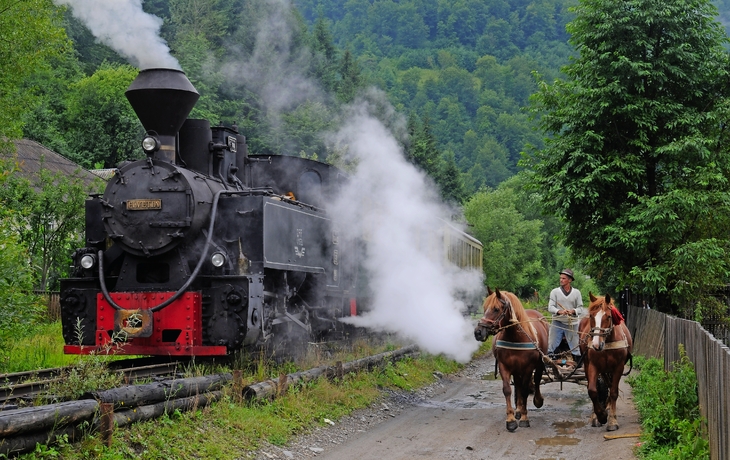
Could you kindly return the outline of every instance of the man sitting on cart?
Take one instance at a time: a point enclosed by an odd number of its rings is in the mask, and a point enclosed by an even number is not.
[[[548,354],[551,359],[556,359],[555,352],[564,336],[567,342],[574,361],[578,363],[580,359],[579,339],[578,326],[584,311],[583,306],[582,296],[579,290],[570,285],[574,280],[574,272],[570,269],[565,269],[560,272],[560,286],[551,291],[549,299],[548,310],[552,315],[552,323],[549,331]]]

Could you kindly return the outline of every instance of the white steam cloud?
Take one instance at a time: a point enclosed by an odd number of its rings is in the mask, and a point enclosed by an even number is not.
[[[368,106],[360,104],[337,134],[335,140],[339,145],[346,144],[350,153],[357,158],[357,171],[334,211],[339,221],[358,222],[366,226],[367,254],[363,264],[368,273],[373,298],[370,311],[346,321],[358,326],[393,333],[416,344],[423,350],[433,354],[443,354],[461,362],[468,362],[479,345],[473,334],[474,327],[464,311],[464,304],[455,298],[458,291],[466,291],[473,297],[482,292],[481,273],[466,272],[444,263],[436,233],[450,214],[431,188],[425,176],[407,162],[397,141],[384,125],[368,112]]]
[[[159,34],[163,20],[153,15],[144,12],[142,8],[142,0],[53,0],[55,4],[71,6],[73,16],[83,22],[96,38],[128,59],[130,63],[143,70],[150,68],[170,68],[180,70],[181,68],[178,62],[170,53],[169,47]]]
[[[287,0],[265,0],[258,5],[261,9],[261,18],[256,25],[254,45],[249,54],[233,46],[229,55],[237,58],[222,65],[222,73],[234,85],[244,84],[247,90],[257,94],[262,104],[267,110],[267,116],[275,127],[279,125],[281,113],[292,109],[307,101],[324,99],[324,94],[315,81],[303,73],[303,69],[308,69],[310,57],[305,48],[294,45],[294,31],[297,26],[296,20],[291,13],[291,3]],[[248,55],[244,62],[238,57]]]

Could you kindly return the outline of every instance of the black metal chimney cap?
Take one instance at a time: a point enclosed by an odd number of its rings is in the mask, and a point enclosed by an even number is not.
[[[146,69],[141,71],[124,93],[145,129],[155,131],[161,135],[175,136],[199,98],[199,94],[183,72],[175,69]]]

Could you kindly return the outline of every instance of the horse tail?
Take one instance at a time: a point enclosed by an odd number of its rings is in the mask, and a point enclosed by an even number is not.
[[[633,367],[633,356],[629,351],[626,362],[629,362],[629,370],[625,373],[621,375],[623,376],[628,376],[631,371]]]

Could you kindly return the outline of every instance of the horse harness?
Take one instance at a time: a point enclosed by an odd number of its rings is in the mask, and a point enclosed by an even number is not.
[[[613,331],[614,327],[613,318],[609,310],[608,316],[610,323],[609,327],[603,328],[595,326],[590,329],[585,337],[584,341],[588,343],[588,348],[591,348],[597,351],[602,351],[615,349],[628,348],[628,341],[623,330],[621,332],[623,337],[621,340],[610,342],[604,342],[604,346],[602,350],[596,349],[593,345],[592,341],[587,340],[596,336],[607,338]]]
[[[500,327],[495,331],[495,335],[503,330],[507,329],[516,325],[522,333],[531,341],[529,342],[512,342],[504,340],[496,340],[495,344],[495,348],[499,348],[513,350],[522,350],[526,351],[531,350],[537,350],[542,353],[537,344],[536,340],[531,337],[524,329],[519,321],[515,321],[506,326]],[[501,313],[494,322],[495,324],[499,324],[504,318],[508,309],[514,313],[510,300],[497,299],[502,303],[503,308]]]

